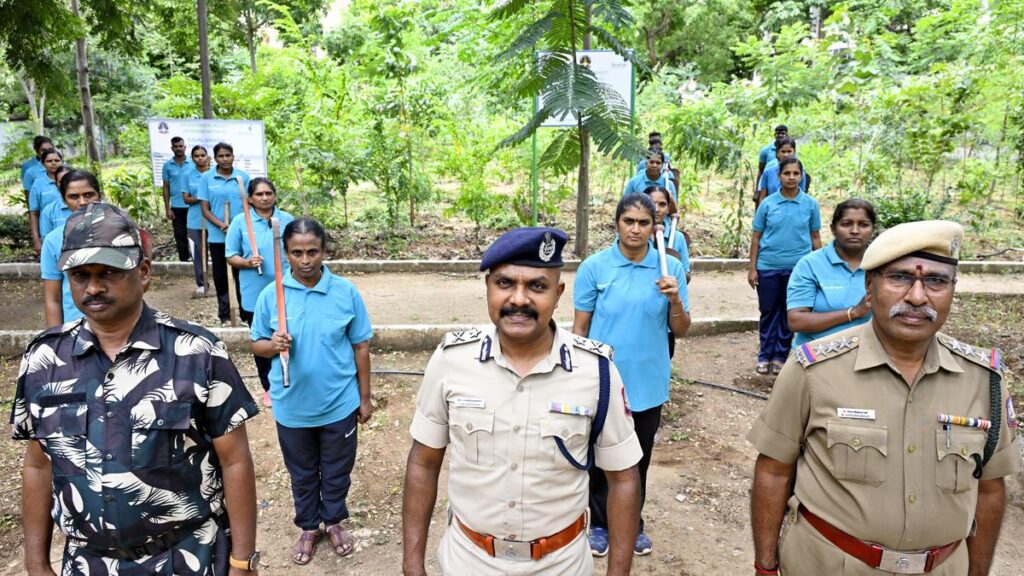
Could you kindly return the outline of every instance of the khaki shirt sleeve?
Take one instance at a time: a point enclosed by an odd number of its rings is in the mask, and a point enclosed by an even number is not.
[[[807,375],[805,369],[797,362],[791,361],[786,364],[776,380],[766,406],[757,419],[747,436],[748,441],[762,454],[778,461],[788,464],[795,463],[799,456],[809,415],[809,405]]]
[[[1019,440],[1016,436],[1016,428],[1010,428],[1008,424],[1009,420],[1010,393],[1004,380],[1001,389],[1002,412],[999,424],[1000,428],[1000,435],[996,450],[982,472],[981,480],[991,480],[1011,475],[1020,469],[1022,464]]]
[[[429,447],[437,449],[445,448],[449,444],[448,407],[445,397],[444,389],[446,372],[444,354],[444,350],[439,346],[432,356],[426,368],[422,384],[417,397],[416,410],[410,429],[410,433],[415,440]]]
[[[634,429],[633,420],[626,407],[624,387],[620,376],[614,364],[609,362],[611,379],[609,405],[604,425],[595,447],[595,463],[598,468],[611,471],[625,470],[637,464],[643,455]]]

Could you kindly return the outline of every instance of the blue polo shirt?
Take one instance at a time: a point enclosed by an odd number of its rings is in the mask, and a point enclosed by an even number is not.
[[[669,300],[659,292],[656,282],[661,277],[658,252],[650,248],[641,263],[636,263],[626,259],[616,242],[611,246],[594,254],[581,263],[575,277],[573,302],[576,310],[593,313],[588,337],[614,346],[615,362],[623,381],[631,410],[642,411],[661,405],[668,400],[671,369],[666,334],[668,330]],[[669,255],[667,259],[670,274],[677,278],[684,308],[688,311],[688,297],[684,270],[679,260]]]
[[[828,312],[847,309],[859,304],[865,295],[865,272],[860,268],[851,271],[848,265],[838,254],[833,242],[799,259],[793,271],[788,284],[787,293],[787,309],[802,308],[811,308],[813,312]],[[868,322],[871,318],[870,312],[867,316],[844,323],[824,331],[812,333],[795,332],[793,344],[794,347],[848,328]]]
[[[781,189],[780,170],[778,160],[772,160],[766,167],[759,181],[758,190],[766,189],[768,195],[776,193]],[[802,191],[806,191],[807,187],[807,174],[805,169],[802,175],[798,188]]]
[[[769,144],[764,146],[760,149],[759,156],[759,164],[763,164],[766,165],[773,160],[776,160],[776,144],[774,140]]]
[[[29,194],[29,211],[41,211],[49,204],[55,202],[59,202],[63,203],[61,195],[56,183],[45,173],[35,179]]]
[[[175,162],[173,158],[166,161],[162,168],[162,180],[169,183],[169,191],[170,207],[175,208],[184,208],[188,207],[182,197],[182,192],[187,192],[189,189],[188,174],[195,164],[186,156],[183,163],[179,165]]]
[[[224,221],[224,202],[230,202],[231,215],[241,214],[242,208],[242,202],[238,182],[241,181],[243,190],[247,190],[250,178],[247,173],[239,169],[233,169],[232,174],[226,177],[218,173],[215,169],[211,168],[203,174],[199,181],[197,198],[209,202],[211,212],[219,219]],[[208,225],[207,230],[208,243],[224,243],[226,234],[214,226]]]
[[[63,201],[51,203],[42,210],[39,217],[39,231],[40,237],[44,237],[50,232],[63,224],[73,212]]]
[[[688,252],[688,248],[684,234],[677,230],[675,238],[670,246],[669,242],[671,227],[671,219],[667,217],[664,219],[665,232],[664,236],[666,248],[676,250],[680,255],[679,259],[683,266],[684,271],[688,274],[691,270],[691,264]]]
[[[322,279],[312,288],[306,288],[289,274],[284,275],[284,285],[288,330],[292,337],[289,368],[290,388],[284,389],[279,355],[273,358],[269,378],[275,420],[285,426],[295,428],[323,426],[342,420],[358,408],[360,399],[353,345],[368,341],[372,336],[371,322],[361,297],[353,284],[344,278],[334,275],[324,265]],[[257,300],[251,332],[251,340],[269,339],[278,326],[276,288],[272,283],[264,289]]]
[[[669,190],[672,194],[674,200],[677,199],[677,195],[675,186],[673,182],[667,179],[664,172],[657,179],[652,180],[647,177],[646,169],[640,171],[626,183],[623,193],[623,196],[633,193],[642,193],[648,188],[654,186],[660,186]]]
[[[812,251],[810,233],[821,229],[820,209],[817,201],[803,192],[799,192],[795,198],[789,199],[782,194],[774,194],[767,196],[759,206],[754,216],[753,230],[763,233],[760,242],[756,268],[760,270],[791,270],[801,258]]]
[[[24,161],[21,165],[21,177],[23,190],[30,191],[35,178],[36,174],[34,173],[36,169],[42,169],[45,171],[40,161],[34,156]]]
[[[264,261],[262,266],[263,276],[254,269],[240,268],[239,282],[241,293],[241,308],[247,311],[253,311],[260,293],[269,284],[274,283],[273,233],[270,221],[259,216],[254,208],[250,208],[257,248]],[[245,219],[243,213],[233,218],[226,235],[225,248],[225,257],[240,256],[247,259],[252,256]],[[295,219],[289,214],[275,208],[274,214],[280,221],[280,228],[283,232],[284,227]],[[283,264],[285,273],[289,272],[286,258]],[[284,251],[282,245],[282,256]]]
[[[187,229],[198,230],[202,230],[204,217],[202,215],[201,203],[188,205],[187,222]],[[188,182],[188,192],[190,196],[198,198],[199,183],[202,178],[204,173],[198,171],[194,164],[186,174]],[[207,172],[211,171],[208,168]]]
[[[65,227],[64,222],[44,237],[40,258],[41,279],[46,280],[60,280],[62,284],[62,300],[63,322],[67,323],[82,317],[82,313],[75,305],[71,293],[67,276],[57,265],[61,252]]]

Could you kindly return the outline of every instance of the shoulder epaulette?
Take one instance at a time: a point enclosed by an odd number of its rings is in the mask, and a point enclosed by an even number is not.
[[[1003,362],[1000,351],[996,348],[989,349],[976,347],[961,342],[950,336],[940,333],[938,336],[938,342],[952,352],[976,364],[1000,374],[1004,371],[1006,366]]]
[[[476,328],[467,329],[467,330],[447,332],[444,337],[440,345],[441,349],[456,345],[479,341],[484,335],[482,331]]]
[[[72,321],[67,322],[62,325],[50,327],[39,333],[33,337],[29,344],[29,348],[36,343],[49,337],[56,336],[70,332],[81,324],[84,318],[80,318]]]
[[[613,347],[609,345],[596,340],[591,339],[576,335],[573,335],[572,342],[575,347],[600,356],[603,356],[610,360],[613,360],[614,351]]]
[[[858,336],[844,336],[830,339],[824,338],[806,343],[796,348],[794,354],[797,361],[805,368],[828,359],[835,358],[858,347],[860,339]]]
[[[170,316],[164,312],[154,311],[154,319],[157,324],[200,338],[202,340],[189,339],[185,341],[189,343],[182,342],[183,350],[191,350],[190,354],[200,350],[209,350],[218,349],[224,352],[227,350],[226,345],[218,337],[205,327],[191,322],[175,318]],[[206,341],[209,343],[202,343]]]

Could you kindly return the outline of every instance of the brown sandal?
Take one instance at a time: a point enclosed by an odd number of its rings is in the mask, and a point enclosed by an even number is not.
[[[344,557],[352,553],[354,549],[355,540],[351,533],[338,524],[325,527],[325,531],[333,547],[335,553],[340,557]]]
[[[298,541],[293,549],[292,559],[295,564],[300,565],[307,565],[312,559],[316,549],[318,541],[322,533],[319,529],[314,530],[303,530]],[[305,560],[301,559],[305,555]]]

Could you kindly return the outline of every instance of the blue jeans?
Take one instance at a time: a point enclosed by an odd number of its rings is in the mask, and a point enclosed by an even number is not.
[[[788,282],[793,270],[758,270],[758,283],[757,290],[760,316],[759,325],[760,348],[758,355],[758,362],[767,362],[774,361],[785,362],[792,344],[793,335],[788,326],[786,299]]]

